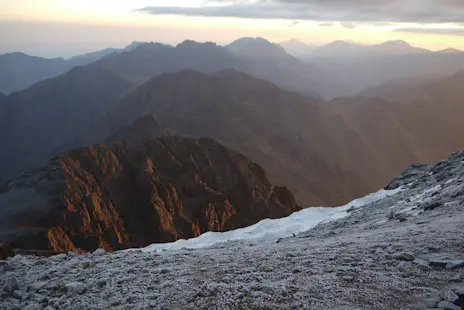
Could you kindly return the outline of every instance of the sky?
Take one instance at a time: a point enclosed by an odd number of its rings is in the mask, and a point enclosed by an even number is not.
[[[49,57],[65,57],[109,47],[123,47],[133,41],[154,41],[173,44],[189,39],[200,41],[213,41],[223,45],[241,37],[263,37],[276,43],[294,38],[312,45],[322,45],[335,40],[349,40],[367,44],[373,44],[391,40],[405,40],[415,46],[436,50],[452,47],[464,50],[464,0],[130,0],[0,0],[0,53],[19,51],[34,55]]]

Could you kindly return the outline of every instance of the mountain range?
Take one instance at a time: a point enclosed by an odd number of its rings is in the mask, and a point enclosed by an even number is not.
[[[459,85],[463,75],[456,75],[443,82],[427,86],[428,99],[394,104],[377,99],[347,98],[321,103],[312,98],[284,90],[273,84],[233,70],[221,71],[212,75],[191,71],[182,71],[178,73],[162,74],[137,87],[135,81],[146,78],[145,70],[137,68],[139,57],[134,58],[134,63],[128,71],[115,64],[129,64],[116,61],[118,57],[131,61],[130,55],[153,55],[144,50],[164,51],[165,46],[151,44],[140,46],[132,51],[113,55],[87,66],[74,68],[64,75],[41,83],[5,98],[0,140],[5,150],[1,155],[2,180],[12,179],[20,172],[43,164],[55,154],[80,146],[105,142],[110,135],[139,118],[153,114],[163,130],[158,130],[152,134],[156,135],[166,129],[173,134],[195,138],[212,138],[243,154],[264,167],[274,183],[287,185],[302,205],[337,205],[379,187],[407,164],[416,161],[432,161],[461,146],[461,142],[454,133],[462,131],[462,126],[456,117],[461,113],[459,101],[463,96],[452,89],[440,90],[446,85]],[[432,133],[427,125],[430,115],[435,115],[434,121],[440,125]],[[203,49],[209,46],[188,42],[184,48]],[[214,44],[213,50],[224,51]],[[124,72],[128,78],[120,77]]]
[[[131,50],[141,44],[141,42],[133,42],[126,47],[121,49],[113,48],[109,48],[99,51],[76,56],[66,59],[60,58],[48,59],[40,57],[30,56],[19,52],[0,55],[0,93],[9,94],[16,91],[20,91],[38,82],[63,74],[74,67],[88,64],[96,61],[111,54]]]
[[[414,55],[428,53],[433,53],[429,50],[412,46],[408,43],[400,40],[394,41],[388,41],[380,44],[368,45],[347,41],[338,40],[318,48],[311,53],[306,55],[308,57],[377,57],[381,56],[410,55]]]
[[[288,185],[302,203],[313,205],[324,204],[335,205],[379,187],[408,163],[419,161],[433,161],[462,146],[458,138],[464,127],[458,120],[463,111],[458,98],[464,98],[464,94],[455,92],[460,88],[450,89],[443,85],[456,85],[464,81],[461,73],[426,87],[427,99],[402,103],[391,103],[377,99],[345,98],[322,104],[303,96],[282,90],[271,84],[234,71],[227,70],[211,76],[189,71],[158,76],[125,97],[111,117],[116,124],[129,123],[141,115],[154,114],[162,127],[175,134],[194,137],[209,137],[243,153],[262,165],[268,172],[272,180]],[[432,114],[438,125],[432,130],[426,125],[430,120]]]
[[[275,76],[280,69],[296,77],[312,71],[312,67],[302,67],[302,62],[284,51],[281,47],[260,38],[245,38],[225,47],[212,43],[184,42],[175,47],[156,43],[138,44],[132,49],[109,55],[87,65],[74,67],[64,74],[38,83],[24,90],[0,98],[0,140],[3,150],[0,154],[0,181],[3,183],[30,169],[45,165],[51,157],[74,148],[103,143],[112,145],[119,140],[120,132],[126,132],[128,145],[137,145],[147,136],[182,136],[195,139],[210,138],[248,157],[266,170],[272,182],[279,185],[287,185],[301,205],[338,205],[380,187],[409,163],[417,161],[435,161],[462,146],[461,135],[464,129],[459,117],[463,113],[460,103],[464,96],[460,87],[464,81],[463,74],[428,77],[399,83],[405,88],[415,89],[399,100],[390,100],[374,94],[340,98],[327,102],[317,97],[290,91],[287,87],[255,77],[262,74],[272,80],[289,81],[288,76]],[[134,121],[148,116],[155,118],[158,127],[149,122],[131,126]],[[240,71],[255,72],[254,76]],[[435,127],[429,126],[432,119]]]
[[[441,77],[452,75],[464,69],[464,52],[458,50],[434,52],[412,46],[404,41],[391,41],[376,45],[363,45],[351,42],[336,41],[300,58],[329,75],[336,77],[338,82],[349,87],[350,92],[345,92],[342,96],[352,96],[367,89],[399,80],[436,76]]]
[[[109,57],[116,60],[107,60],[107,65],[136,84],[144,83],[150,78],[163,72],[173,72],[185,69],[192,69],[203,72],[210,72],[232,68],[272,82],[286,89],[308,95],[320,100],[330,100],[337,97],[352,96],[367,88],[386,83],[392,79],[428,75],[451,75],[464,68],[460,66],[464,53],[455,49],[447,49],[436,53],[423,49],[414,47],[403,41],[390,41],[380,44],[368,46],[348,41],[336,41],[324,46],[317,48],[293,39],[277,45],[259,37],[257,38],[241,38],[224,47],[209,42],[200,47],[199,43],[188,40],[175,47],[163,44],[135,42],[122,49],[110,48],[66,59],[46,59],[17,53],[0,55],[0,92],[7,94],[24,89],[35,83],[64,73],[73,67],[84,65]],[[134,54],[118,57],[118,54],[133,50],[142,45],[146,45]],[[150,60],[151,65],[144,69],[142,59]],[[138,73],[130,72],[135,64]],[[212,58],[202,58],[201,52]],[[136,65],[134,59],[139,59],[140,63]],[[129,61],[128,65],[122,65],[123,61]]]
[[[313,52],[316,48],[316,46],[310,45],[300,41],[296,39],[289,39],[291,40],[284,41],[279,43],[279,45],[283,47],[288,53],[296,57],[304,56],[309,54]]]

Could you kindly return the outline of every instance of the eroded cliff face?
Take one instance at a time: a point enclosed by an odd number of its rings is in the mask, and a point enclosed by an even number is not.
[[[146,138],[139,146],[128,146],[121,141],[112,147],[101,145],[77,149],[54,158],[47,166],[25,174],[8,184],[7,191],[0,195],[0,223],[7,223],[0,233],[0,237],[14,248],[41,250],[46,249],[57,251],[90,251],[99,248],[110,250],[143,246],[156,242],[168,242],[183,238],[195,237],[207,231],[225,231],[251,225],[262,219],[284,217],[300,209],[291,193],[284,187],[274,187],[269,181],[265,171],[245,157],[209,139],[196,140],[177,137]]]

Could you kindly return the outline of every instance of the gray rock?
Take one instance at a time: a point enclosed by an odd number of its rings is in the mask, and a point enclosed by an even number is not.
[[[100,248],[96,250],[91,254],[99,256],[106,254],[106,251],[104,249]]]
[[[451,290],[447,290],[449,291],[444,292],[442,296],[444,300],[454,304],[455,303],[459,300],[459,296],[452,291]]]
[[[70,251],[67,253],[68,257],[72,257],[70,258],[75,257],[76,257],[80,255],[79,253],[71,251]]]
[[[442,207],[444,204],[441,202],[434,202],[426,204],[425,204],[421,206],[425,211],[428,211],[433,210],[437,208]]]
[[[432,270],[432,269],[427,262],[418,258],[416,258],[413,262],[416,266],[418,268],[424,271],[428,271]]]
[[[19,283],[17,278],[15,277],[11,277],[7,279],[5,284],[2,290],[9,294],[12,294],[14,291],[19,289]]]
[[[70,294],[73,295],[79,295],[84,293],[87,289],[86,285],[84,283],[78,282],[73,282],[65,284],[66,291]]]
[[[461,277],[459,273],[456,273],[455,275],[451,277],[449,281],[452,282],[459,282],[461,281]]]
[[[51,281],[41,281],[30,284],[28,287],[28,291],[34,292],[39,290],[42,289],[56,289],[57,287],[58,286],[54,283],[49,282]]]
[[[15,290],[13,293],[13,297],[19,300],[21,300],[27,296],[27,293],[19,290]]]
[[[411,263],[409,262],[404,261],[400,261],[396,267],[399,269],[404,269],[409,267]]]
[[[440,259],[432,259],[429,261],[429,265],[435,267],[446,268],[447,264],[451,261],[448,260]]]
[[[464,260],[456,260],[448,262],[447,266],[446,264],[446,269],[455,269],[459,268],[464,267]]]
[[[446,310],[462,310],[461,307],[458,306],[454,304],[447,301],[441,301],[437,306],[438,308],[442,308]]]
[[[458,297],[463,297],[464,295],[464,287],[463,289],[459,289],[455,291],[456,295],[460,296]]]
[[[41,310],[44,308],[39,304],[32,304],[28,305],[28,306],[23,309],[25,310]]]
[[[390,220],[394,220],[396,216],[395,212],[392,210],[391,210],[388,216],[389,221]]]
[[[427,249],[430,251],[434,252],[438,252],[440,249],[440,247],[438,246],[433,245],[429,245],[428,247],[427,245]]]
[[[63,253],[59,254],[58,254],[51,257],[52,259],[57,260],[61,260],[66,258],[67,256],[67,254]]]
[[[415,257],[412,253],[408,252],[403,252],[395,254],[394,253],[394,258],[398,260],[408,261],[412,261],[416,258]]]

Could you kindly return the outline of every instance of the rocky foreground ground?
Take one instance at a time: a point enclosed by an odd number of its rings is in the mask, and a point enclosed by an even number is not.
[[[404,187],[402,192],[360,208],[351,208],[347,217],[328,223],[324,223],[309,231],[293,237],[267,242],[258,240],[229,242],[203,249],[155,252],[144,252],[138,250],[109,253],[99,250],[92,254],[67,253],[48,258],[18,255],[0,262],[0,283],[3,287],[0,299],[0,309],[228,309],[464,309],[464,264],[464,152],[451,155],[449,159],[433,166],[414,165],[405,170],[402,176],[392,181],[386,188]]]

